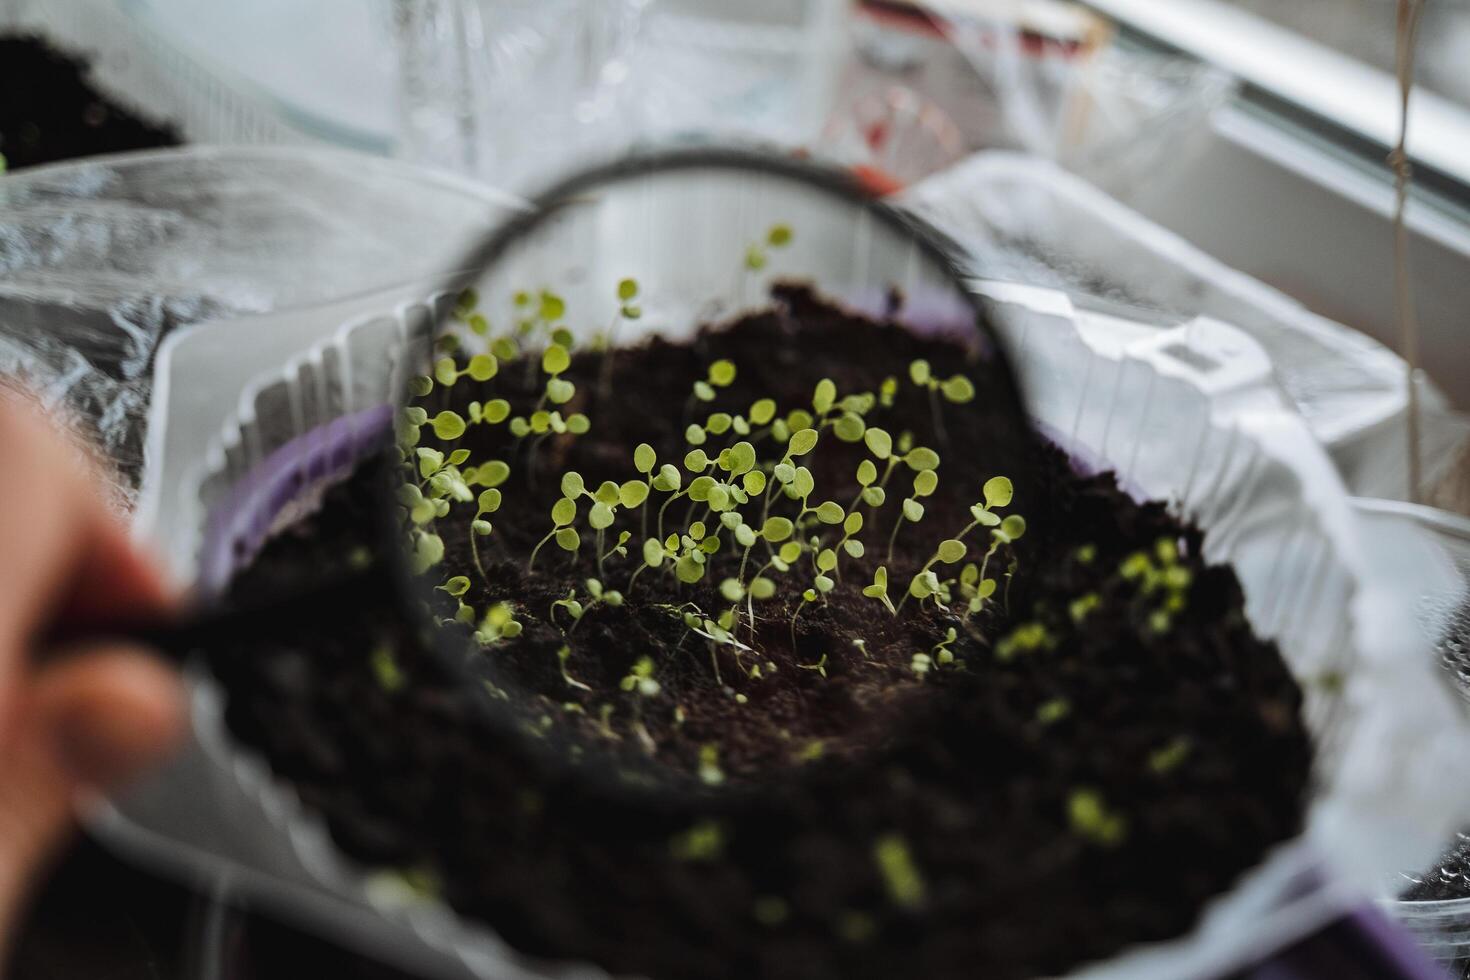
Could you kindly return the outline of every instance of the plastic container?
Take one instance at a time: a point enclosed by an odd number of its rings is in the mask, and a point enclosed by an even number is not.
[[[758,138],[789,146],[806,145],[819,134],[832,106],[846,14],[842,0],[804,0],[721,5],[615,0],[418,0],[396,6],[395,26],[404,99],[403,154],[520,189],[542,182],[548,161],[606,159],[638,143],[722,134],[727,138]]]
[[[1306,692],[1306,718],[1318,741],[1318,767],[1304,835],[1283,845],[1208,908],[1192,934],[1079,970],[1076,977],[1140,980],[1217,975],[1246,967],[1345,915],[1367,916],[1360,904],[1395,870],[1425,862],[1470,804],[1463,782],[1444,779],[1470,747],[1470,732],[1409,618],[1405,591],[1360,549],[1360,525],[1328,458],[1275,391],[1265,351],[1238,330],[1208,319],[1152,333],[1120,350],[1094,348],[1052,292],[992,287],[989,294],[1041,426],[1080,461],[1113,468],[1138,495],[1167,500],[1202,523],[1209,558],[1234,565],[1245,589],[1247,614],[1258,632],[1275,639]],[[340,857],[319,820],[256,758],[232,745],[221,723],[220,694],[205,677],[194,677],[194,741],[180,766],[114,807],[101,826],[111,840],[181,866],[227,874],[238,887],[343,938],[444,977],[597,975],[589,966],[529,964],[486,930],[437,905],[405,904],[375,888],[372,875]],[[761,196],[707,195],[697,182],[570,214],[520,256],[509,281],[566,285],[567,309],[588,311],[581,322],[602,326],[617,276],[636,274],[645,291],[643,327],[676,334],[714,295],[752,302],[758,293],[739,272],[746,243],[757,239],[773,213],[797,231],[796,244],[781,259],[781,272],[831,282],[831,263],[859,268],[864,240],[786,203],[769,213]],[[290,501],[276,489],[294,479],[307,489],[340,472],[362,418],[394,399],[393,359],[428,323],[429,307],[416,303],[345,325],[332,340],[251,384],[241,414],[202,463],[195,506],[170,526],[176,550],[197,555],[208,526],[213,541],[252,543]],[[216,582],[224,571],[211,547],[197,568]],[[678,277],[663,275],[677,257]]]
[[[1414,549],[1392,548],[1401,558],[1393,571],[1404,578],[1416,595],[1414,606],[1424,638],[1434,644],[1436,665],[1454,680],[1463,697],[1470,703],[1470,520],[1438,510],[1391,501],[1361,500],[1355,502],[1372,540],[1399,545],[1407,537]],[[1386,909],[1417,935],[1422,945],[1444,965],[1455,968],[1457,978],[1470,970],[1470,886],[1460,885],[1465,897],[1430,901],[1389,901]],[[1433,861],[1413,874],[1397,878],[1398,887],[1406,887],[1411,880],[1437,876],[1440,861]],[[1453,840],[1460,849],[1470,837],[1470,813]]]
[[[982,152],[909,190],[903,202],[968,246],[985,276],[1066,290],[1077,305],[1152,323],[1177,323],[1198,315],[1219,318],[1247,332],[1269,355],[1278,383],[1335,462],[1350,491],[1360,496],[1399,499],[1406,497],[1404,422],[1407,404],[1406,369],[1401,359],[1377,341],[1310,311],[1282,293],[1217,261],[1175,234],[1146,219],[1092,185],[1043,159],[1007,152]],[[1428,384],[1423,392],[1424,460],[1450,460],[1470,430]],[[1435,482],[1432,465],[1425,486]]]
[[[324,142],[305,129],[292,124],[278,104],[251,83],[183,49],[125,0],[15,0],[0,9],[0,29],[40,33],[61,48],[87,56],[97,83],[110,95],[144,117],[175,125],[190,142],[241,144],[291,144]]]
[[[380,155],[393,155],[398,132],[399,80],[390,27],[390,3],[385,0],[316,0],[308,5],[289,0],[257,0],[245,5],[226,0],[114,0],[135,23],[175,51],[175,56],[194,60],[221,84],[268,110],[286,127],[303,138]]]

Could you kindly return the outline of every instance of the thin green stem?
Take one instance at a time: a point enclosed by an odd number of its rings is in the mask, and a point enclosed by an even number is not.
[[[1000,542],[995,540],[983,558],[980,568],[977,583],[982,583],[985,579],[985,573],[987,569],[989,560],[998,549]]]
[[[608,401],[611,394],[611,388],[613,353],[616,337],[617,329],[622,321],[622,314],[616,314],[606,332],[607,341],[603,352],[601,369],[599,373],[598,392],[599,403]]]
[[[632,593],[635,584],[638,578],[647,568],[651,567],[645,562],[638,567],[631,575],[625,591],[625,595],[630,597]]]
[[[790,621],[790,633],[793,659],[795,657],[797,648],[796,629],[797,620],[807,604],[808,604],[804,597],[794,613]]]
[[[568,639],[575,632],[580,624],[589,612],[601,601],[597,599],[591,599],[583,608],[582,615],[576,618],[567,633]]]
[[[528,560],[528,571],[532,570],[537,556],[542,547],[549,541],[553,539],[560,528],[553,528],[534,548]]]
[[[686,490],[680,490],[672,493],[665,501],[658,513],[658,539],[661,543],[665,540],[664,531],[664,521],[665,513],[669,506],[677,499],[685,495]]]
[[[883,476],[877,485],[885,490],[889,480],[901,459],[891,453],[887,462],[888,464]]]
[[[770,505],[772,498],[777,490],[782,484],[775,476],[773,470],[763,501],[762,516],[762,528],[769,517]],[[789,457],[783,457],[781,462],[789,465],[790,462]]]
[[[928,572],[939,558],[937,551],[914,577],[917,578]],[[910,590],[906,588],[903,596],[894,613],[895,616],[901,611],[911,594]]]
[[[755,636],[755,617],[753,603],[753,597],[748,590],[746,594],[747,606],[748,629],[753,642]],[[761,577],[767,569],[771,567],[773,562],[768,562],[758,570],[752,578],[752,581]]]
[[[892,530],[888,544],[887,556],[885,564],[891,565],[897,536],[902,525],[906,521],[906,516],[900,507],[900,512]]]
[[[941,406],[937,387],[931,386],[928,391],[934,429],[937,441],[946,446],[948,445],[947,435],[943,425]]]
[[[484,569],[478,549],[478,535],[472,530],[470,535],[473,563],[477,571],[487,586],[491,584],[487,574]]]

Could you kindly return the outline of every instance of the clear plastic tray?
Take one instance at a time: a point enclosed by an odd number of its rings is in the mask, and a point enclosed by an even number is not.
[[[1120,351],[1099,352],[1066,311],[1066,297],[1052,291],[990,285],[991,300],[1018,357],[1039,418],[1075,454],[1116,469],[1140,493],[1171,500],[1205,524],[1211,558],[1234,564],[1245,586],[1248,614],[1259,631],[1276,638],[1308,692],[1308,719],[1319,736],[1321,785],[1304,837],[1283,847],[1212,907],[1192,935],[1082,970],[1080,977],[1138,980],[1213,975],[1242,967],[1349,911],[1396,869],[1425,861],[1470,803],[1459,783],[1440,778],[1470,746],[1467,731],[1407,614],[1405,590],[1363,555],[1358,521],[1327,458],[1271,387],[1269,363],[1259,346],[1234,328],[1207,319],[1146,335]],[[222,875],[249,894],[344,940],[436,975],[522,977],[597,975],[589,966],[528,963],[486,930],[438,906],[398,905],[373,890],[370,875],[336,853],[323,826],[259,760],[234,748],[222,727],[220,693],[203,678],[194,678],[194,740],[180,765],[112,809],[99,828],[113,842],[192,873]],[[194,554],[204,519],[203,503],[247,479],[276,451],[344,414],[381,404],[391,392],[349,385],[353,364],[381,366],[385,346],[400,341],[425,320],[427,308],[416,303],[347,324],[330,341],[252,382],[242,400],[243,414],[223,431],[195,486],[208,486],[192,513],[180,513],[160,531],[178,554]],[[1341,688],[1316,682],[1329,672],[1346,678]]]
[[[1470,520],[1434,509],[1391,501],[1361,500],[1356,502],[1372,541],[1417,542],[1415,549],[1385,549],[1385,561],[1398,554],[1393,573],[1402,577],[1416,595],[1414,607],[1424,638],[1435,645],[1437,665],[1455,680],[1460,691],[1470,702]],[[1470,968],[1470,894],[1463,898],[1426,901],[1389,901],[1387,910],[1415,933],[1422,945],[1447,966],[1455,966],[1462,972]],[[1431,861],[1416,877],[1434,875],[1439,863]],[[1470,831],[1470,814],[1466,814],[1466,827],[1460,830],[1457,840],[1463,842]],[[1410,883],[1403,877],[1394,882],[1402,888]],[[1464,778],[1464,768],[1452,778]]]
[[[0,29],[39,33],[67,51],[83,54],[90,60],[95,80],[108,94],[144,117],[176,125],[190,142],[233,144],[291,144],[324,142],[303,128],[294,125],[268,95],[246,81],[185,51],[135,11],[129,12],[127,0],[14,0],[0,8]]]
[[[1269,355],[1278,383],[1332,457],[1352,493],[1368,497],[1401,499],[1407,495],[1403,438],[1407,394],[1405,366],[1400,358],[1378,342],[1310,311],[1282,293],[1215,260],[1175,234],[1146,219],[1097,188],[1046,160],[1017,153],[984,151],[905,192],[904,202],[970,248],[985,275],[1066,290],[1076,306],[1154,323],[1173,323],[1197,316],[1217,317],[1247,332]],[[1422,393],[1425,461],[1449,460],[1470,431],[1463,418],[1453,414],[1442,396],[1427,383]]]

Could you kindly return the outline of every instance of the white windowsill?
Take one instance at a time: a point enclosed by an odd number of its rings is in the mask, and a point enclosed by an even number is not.
[[[1399,124],[1399,92],[1395,77],[1238,8],[1215,0],[1085,0],[1090,6],[1171,46],[1184,50],[1284,99],[1386,148],[1396,144]],[[1449,100],[1419,88],[1414,91],[1410,112],[1409,151],[1412,159],[1470,185],[1470,111]]]

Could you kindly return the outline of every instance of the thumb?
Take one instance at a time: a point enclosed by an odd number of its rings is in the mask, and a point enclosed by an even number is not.
[[[44,721],[55,734],[55,746],[74,790],[84,788],[105,791],[116,789],[163,759],[176,744],[182,732],[184,714],[182,686],[176,673],[152,655],[122,647],[110,647],[92,652],[63,654],[36,679],[36,695]]]
[[[72,804],[82,790],[112,790],[163,758],[178,740],[183,728],[183,703],[180,683],[175,674],[147,654],[112,648],[87,653],[65,654],[33,676],[0,744],[0,952],[32,882],[72,825]]]

